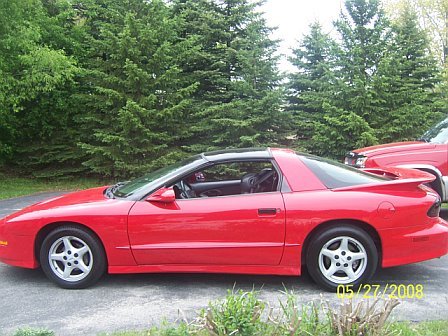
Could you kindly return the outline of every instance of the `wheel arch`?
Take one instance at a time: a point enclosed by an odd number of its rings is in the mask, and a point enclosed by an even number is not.
[[[382,242],[377,230],[371,225],[366,222],[360,220],[354,219],[333,219],[321,223],[314,227],[307,235],[302,246],[301,261],[301,267],[306,266],[306,253],[309,244],[316,235],[325,230],[337,224],[346,224],[354,226],[359,228],[365,231],[373,240],[378,252],[378,265],[381,265],[382,257]]]
[[[55,222],[49,223],[42,227],[38,232],[35,239],[34,244],[34,256],[37,262],[39,262],[39,255],[42,244],[46,236],[52,231],[62,226],[71,226],[80,228],[85,230],[97,238],[101,245],[102,250],[103,249],[107,265],[108,263],[108,258],[104,244],[104,243],[98,234],[93,230],[89,227],[85,225],[78,222],[64,221]]]

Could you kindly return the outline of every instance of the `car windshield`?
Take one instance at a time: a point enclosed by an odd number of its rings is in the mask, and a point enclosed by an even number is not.
[[[149,173],[143,176],[125,183],[118,188],[113,192],[114,196],[122,198],[128,197],[144,189],[151,189],[151,185],[155,187],[164,180],[168,180],[177,175],[187,171],[191,168],[196,166],[200,162],[204,161],[201,155],[193,156],[165,167],[159,169]]]
[[[448,142],[448,118],[447,118],[432,128],[427,131],[421,138],[421,140],[432,143],[441,143],[443,144]]]
[[[310,155],[299,155],[302,161],[320,180],[327,188],[331,189],[366,184],[390,180],[384,177],[363,171],[335,161]]]

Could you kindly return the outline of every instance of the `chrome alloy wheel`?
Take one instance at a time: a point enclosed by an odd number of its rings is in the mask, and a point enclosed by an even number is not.
[[[345,236],[340,236],[332,239],[325,243],[320,251],[318,259],[318,263],[320,271],[325,278],[330,281],[337,284],[348,284],[354,282],[362,276],[367,266],[367,252],[363,245],[357,240],[351,237]]]
[[[69,282],[76,282],[81,280],[88,276],[92,269],[93,265],[93,254],[89,246],[82,239],[72,236],[63,236],[55,241],[51,246],[48,253],[48,259],[50,267],[54,274],[59,277],[59,278]]]

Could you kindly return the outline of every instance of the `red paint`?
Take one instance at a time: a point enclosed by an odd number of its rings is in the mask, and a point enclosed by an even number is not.
[[[231,263],[235,265],[278,265],[282,256],[285,231],[285,214],[282,196],[278,191],[273,193],[252,194],[177,200],[178,209],[159,207],[149,202],[136,202],[129,215],[128,226],[130,243],[133,248],[134,257],[139,265],[148,264],[190,264],[219,265]],[[258,215],[258,208],[279,208],[277,215]]]
[[[291,191],[178,200],[171,203],[157,201],[166,190],[155,194],[153,200],[132,201],[106,198],[103,194],[104,187],[73,193],[31,206],[0,220],[0,241],[8,241],[7,246],[0,245],[0,261],[16,266],[34,268],[38,266],[34,251],[37,233],[48,225],[56,225],[67,222],[83,225],[91,230],[99,237],[106,250],[109,273],[172,272],[207,272],[294,275],[300,275],[302,250],[305,242],[313,230],[323,225],[338,225],[346,221],[369,227],[378,234],[383,267],[399,265],[444,256],[448,251],[448,225],[442,218],[429,218],[426,213],[437,197],[431,190],[417,185],[429,179],[422,174],[411,176],[409,170],[389,172],[396,175],[399,179],[382,183],[329,190],[301,161],[293,151],[272,149],[274,159],[285,177]],[[258,214],[260,208],[276,209],[275,213]],[[168,200],[171,196],[169,191],[162,199]]]

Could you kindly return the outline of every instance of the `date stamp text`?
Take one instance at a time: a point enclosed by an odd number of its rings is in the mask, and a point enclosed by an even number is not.
[[[350,285],[338,285],[336,294],[339,299],[349,299],[353,298],[372,299],[382,298],[385,299],[422,299],[424,296],[424,288],[422,284],[387,284],[362,284],[357,287]]]

